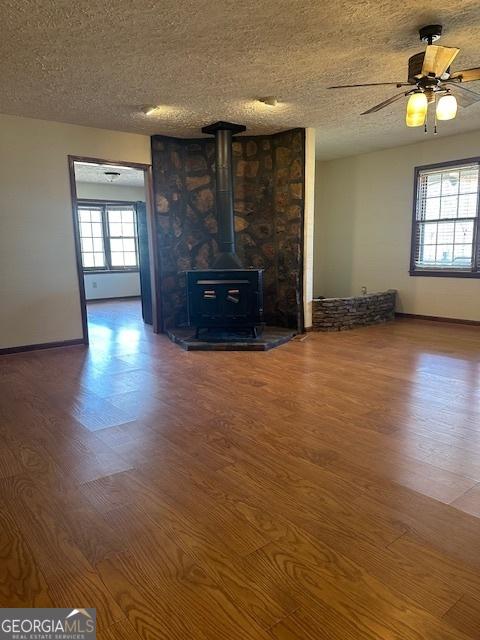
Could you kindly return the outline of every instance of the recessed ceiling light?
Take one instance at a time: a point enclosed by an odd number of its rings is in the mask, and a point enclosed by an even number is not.
[[[273,96],[266,96],[268,97],[258,98],[258,101],[269,106],[277,106],[278,102],[277,98]]]
[[[142,112],[146,115],[148,116],[153,114],[158,110],[160,109],[160,106],[156,105],[148,105],[150,106],[145,106],[142,108]]]

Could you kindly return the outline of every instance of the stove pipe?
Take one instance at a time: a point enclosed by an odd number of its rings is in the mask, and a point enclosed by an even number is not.
[[[218,233],[219,252],[213,264],[213,269],[238,269],[243,267],[235,251],[235,240],[233,194],[232,137],[236,134],[246,130],[245,126],[221,121],[202,128],[202,133],[213,134],[215,138],[216,194],[216,202]]]

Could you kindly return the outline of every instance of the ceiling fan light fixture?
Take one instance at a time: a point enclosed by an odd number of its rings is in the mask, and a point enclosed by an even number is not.
[[[461,108],[480,103],[480,94],[463,84],[480,80],[480,67],[461,70],[452,70],[451,65],[461,50],[456,47],[447,47],[434,44],[442,34],[442,25],[425,25],[420,30],[420,37],[427,45],[425,50],[409,57],[407,82],[371,82],[331,86],[327,89],[343,89],[359,87],[385,86],[394,85],[398,88],[409,87],[409,89],[395,95],[364,111],[360,115],[365,116],[375,113],[408,96],[409,97],[406,112],[406,126],[411,127],[424,126],[427,134],[428,104],[436,105],[433,133],[437,133],[436,120],[450,120],[457,116],[457,100]],[[450,88],[454,88],[455,95],[450,94]]]
[[[121,173],[117,171],[105,171],[104,174],[108,182],[112,183],[119,179],[120,177]]]
[[[455,118],[457,111],[457,102],[456,97],[449,93],[441,97],[437,104],[436,111],[436,116],[437,120],[450,120]]]
[[[406,125],[410,127],[424,126],[428,108],[428,99],[424,92],[415,92],[410,96],[407,104],[406,117]]]

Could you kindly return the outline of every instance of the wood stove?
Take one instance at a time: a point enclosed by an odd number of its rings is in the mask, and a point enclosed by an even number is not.
[[[263,323],[263,270],[256,270],[232,269],[226,270],[212,269],[203,271],[187,271],[187,294],[189,323],[196,327],[196,337],[199,337],[201,329],[218,329],[241,332],[249,331],[253,337],[257,337],[257,327]]]
[[[244,269],[235,251],[234,211],[233,204],[232,138],[234,134],[245,131],[246,126],[223,122],[218,122],[202,129],[203,133],[215,135],[216,204],[219,252],[215,259],[212,269],[201,271],[187,271],[187,300],[189,324],[196,327],[197,338],[201,329],[213,330],[220,329],[241,332],[249,331],[256,338],[257,328],[262,323],[263,309],[263,271],[256,269]]]

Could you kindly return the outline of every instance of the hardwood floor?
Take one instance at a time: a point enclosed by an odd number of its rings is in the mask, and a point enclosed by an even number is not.
[[[108,640],[300,640],[462,640],[480,638],[480,329],[410,320],[338,334],[310,334],[268,353],[185,352],[142,324],[138,301],[92,304],[89,309],[91,348],[75,347],[0,357],[0,607],[97,607],[98,638]]]

